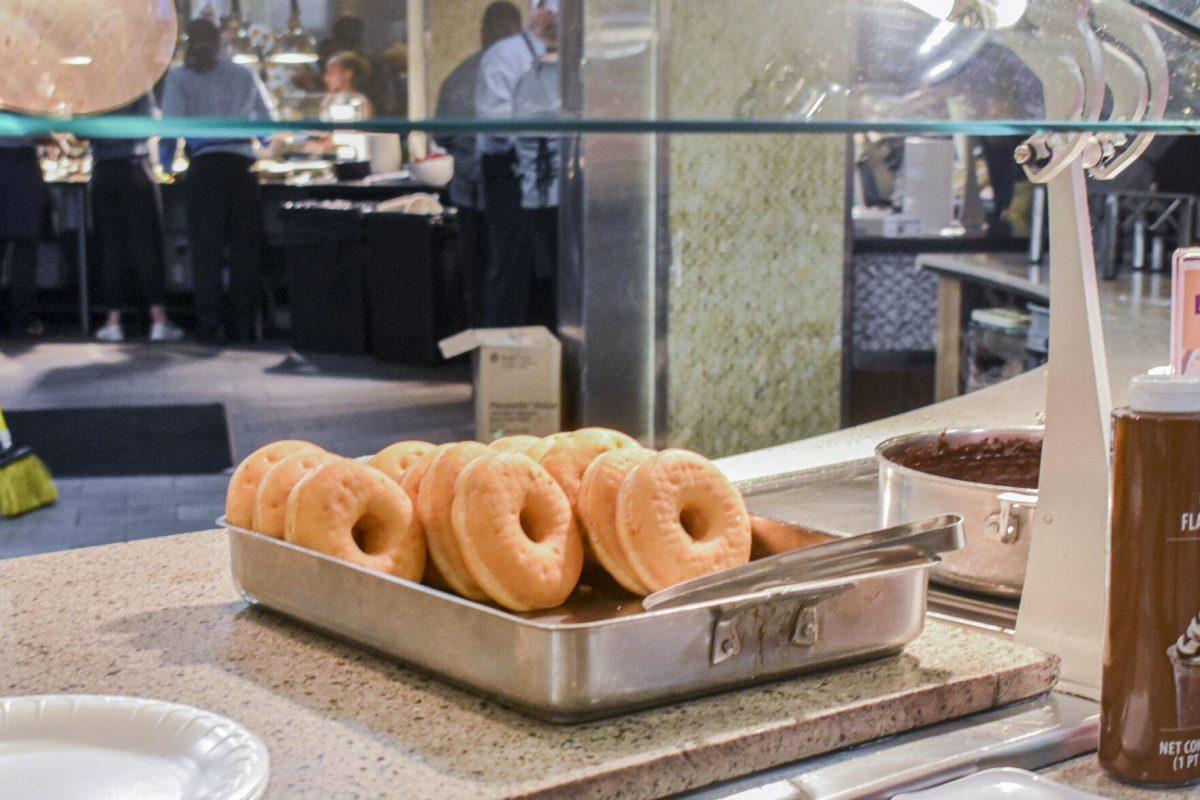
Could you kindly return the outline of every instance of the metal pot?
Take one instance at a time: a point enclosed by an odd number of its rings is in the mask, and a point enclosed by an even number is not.
[[[876,446],[876,457],[879,467],[880,525],[886,527],[946,513],[962,515],[966,544],[962,550],[944,555],[933,576],[935,581],[954,587],[1001,597],[1019,597],[1022,588],[1029,551],[1038,496],[1036,491],[947,478],[917,471],[901,465],[894,460],[913,447],[929,445],[944,435],[952,445],[975,443],[991,438],[1020,439],[1041,442],[1044,429],[1040,427],[935,431],[892,438]]]

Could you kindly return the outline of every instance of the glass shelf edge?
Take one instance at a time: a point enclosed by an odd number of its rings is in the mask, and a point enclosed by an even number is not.
[[[52,133],[71,133],[84,138],[142,138],[151,136],[188,137],[247,137],[289,132],[351,130],[369,133],[407,134],[416,130],[433,134],[492,133],[571,134],[844,134],[864,132],[915,134],[1002,136],[1057,132],[1105,132],[1177,134],[1200,134],[1200,120],[1166,120],[1154,122],[1082,122],[1015,120],[938,121],[869,119],[855,120],[737,120],[715,119],[568,119],[494,120],[381,118],[355,123],[329,123],[312,120],[262,122],[226,119],[186,118],[155,120],[142,117],[103,116],[68,118],[29,116],[0,112],[0,137],[43,136]]]

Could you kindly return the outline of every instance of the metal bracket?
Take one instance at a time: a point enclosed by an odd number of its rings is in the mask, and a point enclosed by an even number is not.
[[[744,614],[758,604],[735,604],[716,608],[711,638],[710,665],[716,666],[740,654],[742,650],[742,642],[737,630],[737,624]],[[813,647],[818,643],[820,634],[817,612],[818,605],[803,605],[798,609],[789,639],[792,644],[798,647]]]
[[[820,631],[818,623],[816,607],[802,606],[798,612],[791,637],[792,644],[801,647],[811,647],[818,643]]]
[[[710,657],[710,664],[715,666],[738,655],[741,651],[741,642],[736,630],[736,622],[742,614],[737,610],[727,614],[723,608],[717,612],[712,634],[712,643]]]
[[[1014,492],[1006,492],[998,495],[1000,510],[988,516],[985,521],[984,533],[1001,544],[1014,544],[1032,527],[1033,514],[1037,506],[1037,495],[1030,495]]]

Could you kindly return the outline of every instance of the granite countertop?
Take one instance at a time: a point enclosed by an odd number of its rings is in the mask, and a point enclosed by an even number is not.
[[[1114,800],[1156,800],[1160,798],[1171,798],[1171,800],[1200,800],[1200,786],[1195,786],[1176,789],[1153,789],[1135,786],[1117,781],[1105,774],[1099,764],[1095,753],[1081,758],[1074,759],[1044,770],[1041,774],[1050,780]]]
[[[721,459],[717,463],[732,480],[748,480],[873,457],[875,444],[894,436],[949,427],[1003,427],[1039,424],[1045,409],[1046,369],[1042,367],[982,390],[874,422],[799,441]],[[1100,300],[1111,389],[1115,407],[1124,404],[1128,381],[1133,375],[1169,362],[1170,275],[1143,272],[1122,275],[1113,281],[1100,281]],[[964,280],[1004,286],[1018,293],[1037,292],[1036,286],[1048,279],[1045,268],[1030,272],[1022,255],[999,255],[942,254],[921,256],[917,261],[942,274],[956,276]]]
[[[1057,661],[1030,648],[933,621],[923,636],[897,657],[593,723],[564,727],[538,722],[247,605],[231,584],[227,538],[218,531],[0,561],[0,694],[97,693],[144,696],[203,707],[240,721],[266,740],[273,760],[268,798],[513,798],[517,797],[630,798],[659,797],[937,721],[976,712],[1048,690],[1057,678]]]

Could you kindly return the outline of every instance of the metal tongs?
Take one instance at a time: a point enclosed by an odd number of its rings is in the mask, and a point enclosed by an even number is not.
[[[965,543],[961,515],[947,514],[774,555],[731,569],[685,582],[649,595],[642,602],[646,611],[723,601],[733,603],[760,601],[790,594],[820,594],[824,588],[834,595],[849,577],[937,561],[939,554],[961,549]]]

